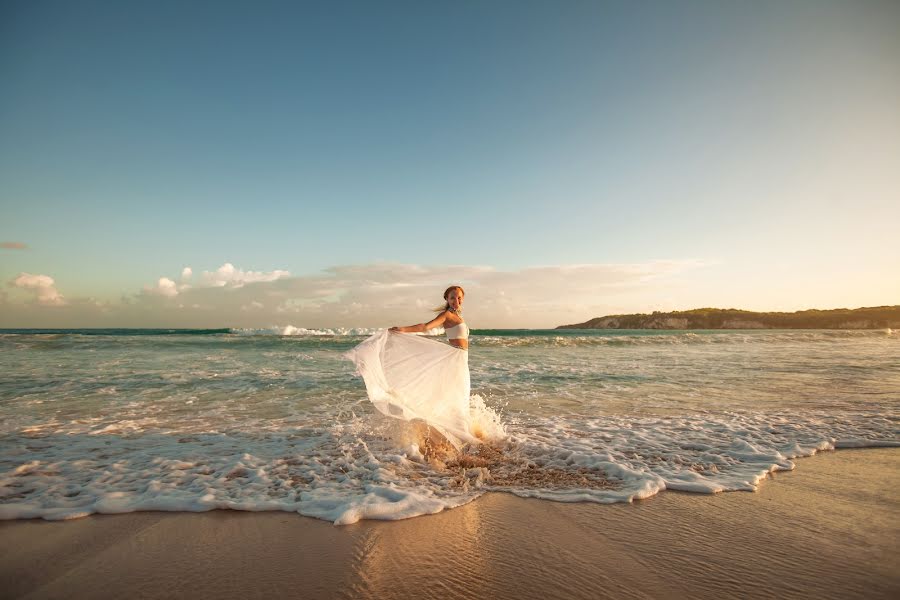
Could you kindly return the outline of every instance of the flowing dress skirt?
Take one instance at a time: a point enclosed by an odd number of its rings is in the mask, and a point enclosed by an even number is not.
[[[382,414],[408,421],[420,419],[437,429],[458,448],[462,442],[477,442],[470,432],[470,416],[469,411],[470,379],[467,351],[425,337],[381,330],[344,355],[356,364],[358,372],[364,380],[370,400]]]

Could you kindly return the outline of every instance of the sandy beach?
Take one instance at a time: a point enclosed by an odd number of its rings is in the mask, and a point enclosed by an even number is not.
[[[896,448],[834,451],[798,461],[796,471],[776,474],[755,493],[704,495],[670,492],[630,505],[567,504],[490,493],[461,508],[398,522],[367,521],[344,527],[290,513],[216,511],[205,513],[140,513],[95,516],[67,522],[21,521],[0,523],[0,582],[6,598],[90,598],[113,597],[164,598],[264,598],[285,596],[308,598],[670,598],[674,597],[839,598],[888,598],[900,595],[900,452]]]

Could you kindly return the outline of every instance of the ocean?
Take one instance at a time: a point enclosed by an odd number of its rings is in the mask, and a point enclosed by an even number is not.
[[[437,512],[471,502],[489,490],[567,502],[617,503],[649,498],[667,489],[699,493],[754,491],[772,471],[793,469],[797,458],[836,448],[900,446],[900,333],[889,331],[772,330],[764,331],[473,330],[469,355],[472,384],[472,423],[486,444],[467,447],[462,455],[425,461],[414,433],[405,424],[374,411],[361,380],[343,355],[375,330],[313,330],[291,327],[255,330],[0,330],[0,519],[61,519],[144,510],[203,511],[218,509],[288,511],[344,524],[364,519],[399,519]]]

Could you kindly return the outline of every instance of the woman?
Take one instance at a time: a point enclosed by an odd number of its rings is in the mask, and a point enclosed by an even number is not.
[[[464,289],[460,286],[451,286],[444,291],[445,306],[434,310],[440,314],[429,322],[403,327],[392,327],[389,331],[397,333],[421,333],[443,327],[450,344],[463,350],[468,350],[468,342],[469,330],[461,315],[464,296]]]
[[[461,286],[450,286],[444,293],[445,305],[435,310],[441,313],[429,322],[383,330],[364,341],[345,355],[353,361],[365,382],[370,399],[379,411],[389,416],[408,421],[423,422],[439,431],[457,449],[465,442],[477,442],[470,432],[469,398],[470,384],[468,364],[468,327],[461,315],[464,292]],[[444,326],[450,345],[418,335],[400,335],[404,333],[421,333]]]

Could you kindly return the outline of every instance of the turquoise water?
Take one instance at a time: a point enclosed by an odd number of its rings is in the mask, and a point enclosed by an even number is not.
[[[474,330],[470,352],[474,416],[493,452],[477,461],[438,464],[421,459],[402,424],[373,413],[361,381],[342,355],[372,332],[364,330],[288,330],[0,330],[0,518],[70,518],[98,512],[213,509],[288,510],[344,523],[360,518],[402,518],[458,506],[491,489],[567,501],[617,502],[646,497],[667,489],[708,492],[754,489],[771,470],[793,468],[793,458],[836,447],[897,445],[900,398],[900,335],[887,331],[734,331]]]

